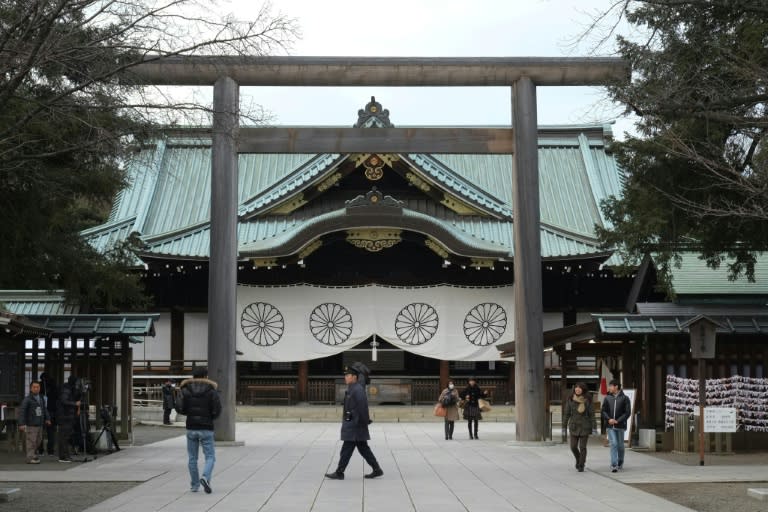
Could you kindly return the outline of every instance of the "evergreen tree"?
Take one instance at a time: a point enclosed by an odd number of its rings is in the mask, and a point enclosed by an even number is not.
[[[664,278],[668,277],[669,265],[681,251],[697,251],[713,268],[728,260],[732,278],[743,273],[753,279],[755,253],[768,250],[768,154],[765,141],[768,118],[766,112],[768,69],[768,3],[761,0],[621,0],[600,18],[603,23],[616,13],[646,37],[617,37],[619,54],[632,64],[632,82],[611,85],[609,95],[638,115],[638,134],[612,146],[626,177],[624,198],[607,201],[602,207],[613,227],[598,230],[606,247],[619,247],[627,262],[637,262],[645,253],[655,253]]]
[[[178,120],[178,113],[206,110],[206,106],[170,103],[154,90],[132,83],[130,69],[144,61],[171,55],[206,54],[261,55],[286,46],[296,34],[294,21],[272,13],[267,3],[251,22],[239,22],[229,17],[217,21],[206,13],[216,12],[216,3],[181,0],[0,0],[0,212],[0,241],[0,289],[64,289],[85,308],[128,309],[145,307],[147,301],[137,273],[129,270],[136,262],[131,241],[111,248],[105,253],[98,253],[81,236],[79,231],[104,222],[112,200],[126,183],[124,169],[140,143],[155,134],[168,119]]]

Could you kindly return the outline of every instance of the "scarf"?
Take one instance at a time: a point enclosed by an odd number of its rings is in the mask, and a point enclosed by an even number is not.
[[[585,405],[586,399],[584,396],[581,396],[573,395],[572,400],[578,403],[579,404],[577,409],[578,413],[582,414],[584,413],[586,409]]]

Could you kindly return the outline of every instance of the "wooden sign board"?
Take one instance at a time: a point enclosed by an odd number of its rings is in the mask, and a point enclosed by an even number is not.
[[[689,327],[691,348],[691,354],[694,359],[712,359],[715,357],[716,343],[716,334],[717,324],[712,323],[708,318],[704,317],[691,323]]]

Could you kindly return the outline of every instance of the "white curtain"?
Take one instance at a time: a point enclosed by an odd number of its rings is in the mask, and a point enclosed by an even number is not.
[[[488,361],[500,359],[496,345],[514,339],[514,286],[490,287],[464,287],[445,285],[422,287],[393,287],[378,285],[351,287],[329,287],[306,285],[267,287],[238,285],[237,295],[239,319],[237,349],[244,354],[238,360],[278,362],[308,360],[330,356],[353,347],[374,334],[400,348],[423,356],[445,360]]]

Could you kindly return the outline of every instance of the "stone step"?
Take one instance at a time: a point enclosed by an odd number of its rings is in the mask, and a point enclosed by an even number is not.
[[[0,503],[8,502],[19,498],[21,494],[21,490],[18,488],[4,488],[0,487]]]
[[[342,406],[321,405],[299,406],[238,406],[236,412],[236,421],[243,422],[275,421],[298,422],[339,422],[342,415]],[[444,420],[440,417],[433,416],[433,406],[370,406],[370,413],[373,422],[426,422],[430,421],[439,422]],[[510,406],[497,406],[489,413],[484,413],[482,421],[497,422],[514,422],[514,408]]]

